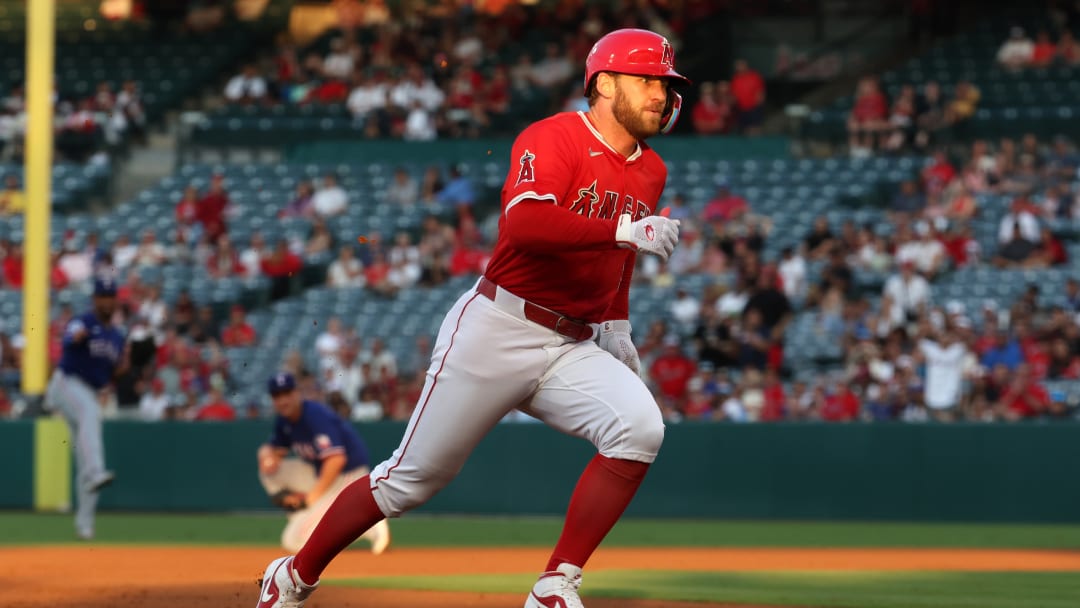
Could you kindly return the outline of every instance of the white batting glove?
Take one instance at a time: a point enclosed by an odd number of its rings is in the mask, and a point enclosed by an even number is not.
[[[636,348],[631,338],[631,326],[629,320],[612,320],[601,323],[600,328],[598,345],[610,353],[617,359],[622,362],[636,374],[640,374],[640,359]]]
[[[679,237],[679,220],[673,220],[663,215],[657,215],[649,216],[634,222],[630,214],[624,214],[619,217],[616,233],[616,241],[619,246],[656,255],[666,262],[677,242]]]

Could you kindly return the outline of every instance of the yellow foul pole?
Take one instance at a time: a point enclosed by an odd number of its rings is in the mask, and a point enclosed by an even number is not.
[[[28,120],[25,141],[25,192],[26,196],[24,242],[23,331],[25,339],[21,378],[23,394],[40,397],[45,392],[48,370],[47,348],[49,319],[51,172],[53,145],[53,107],[52,103],[55,31],[55,0],[32,0],[27,3],[26,91]]]

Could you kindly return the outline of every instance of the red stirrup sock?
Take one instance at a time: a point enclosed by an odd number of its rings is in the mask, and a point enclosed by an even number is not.
[[[365,476],[346,487],[337,497],[314,530],[311,536],[296,556],[293,563],[294,569],[302,581],[308,584],[313,584],[318,581],[321,575],[332,559],[356,540],[365,532],[386,517],[374,500],[370,485],[369,476]]]
[[[642,462],[610,458],[597,454],[583,472],[571,498],[562,533],[545,571],[554,571],[560,563],[568,563],[582,568],[592,554],[621,516],[638,489],[650,465]]]

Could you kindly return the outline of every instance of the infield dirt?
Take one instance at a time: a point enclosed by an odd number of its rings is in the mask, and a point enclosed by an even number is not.
[[[0,605],[9,608],[204,608],[251,608],[259,595],[256,582],[268,562],[282,553],[271,548],[141,546],[83,544],[28,547],[5,547],[0,554]],[[690,571],[838,570],[1080,571],[1080,553],[1059,551],[914,549],[847,549],[615,548],[599,550],[586,570],[635,569]],[[376,557],[362,550],[347,551],[333,562],[323,578],[334,579],[406,575],[507,574],[538,571],[547,560],[547,549],[478,548],[422,549],[404,548]],[[366,589],[326,585],[307,603],[309,608],[500,608],[520,606],[528,589],[512,595]],[[759,608],[736,604],[588,598],[588,608]]]

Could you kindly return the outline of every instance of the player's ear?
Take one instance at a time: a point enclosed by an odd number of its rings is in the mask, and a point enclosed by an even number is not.
[[[616,74],[609,72],[601,72],[596,76],[595,85],[597,91],[602,97],[611,98],[614,96],[616,88]]]

